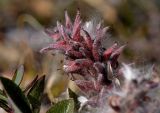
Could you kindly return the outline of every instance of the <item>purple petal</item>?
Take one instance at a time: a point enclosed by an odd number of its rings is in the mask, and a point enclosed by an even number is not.
[[[70,17],[69,18],[68,13],[69,12],[65,11],[65,17],[66,27],[67,29],[71,29],[72,27],[72,23]]]
[[[92,49],[93,42],[88,32],[83,29],[82,31],[84,32],[82,32],[84,35],[84,37],[83,37],[87,46],[89,50],[93,50]]]
[[[116,50],[117,46],[117,43],[114,43],[111,47],[104,51],[103,56],[104,60],[108,60],[112,53]]]

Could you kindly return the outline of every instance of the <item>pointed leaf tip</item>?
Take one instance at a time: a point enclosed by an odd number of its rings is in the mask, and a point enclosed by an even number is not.
[[[78,95],[69,88],[68,89],[69,97],[72,98],[73,98],[75,105],[75,109],[78,110],[80,106],[80,104],[78,100]]]
[[[43,94],[45,82],[45,76],[42,76],[42,77],[38,79],[34,85],[32,87],[28,93],[28,95],[27,96],[32,106],[32,109],[34,113],[39,113],[41,104],[41,102]]]
[[[24,74],[24,66],[22,65],[20,65],[18,69],[17,68],[12,79],[15,83],[15,84],[20,85],[21,82],[23,78]]]
[[[6,92],[16,106],[22,113],[32,113],[31,109],[30,108],[29,102],[28,100],[22,92],[19,86],[12,81],[12,80],[2,77],[0,77],[0,80]]]
[[[73,99],[67,99],[69,100],[64,100],[57,103],[50,108],[47,112],[48,113],[74,113],[74,103]]]

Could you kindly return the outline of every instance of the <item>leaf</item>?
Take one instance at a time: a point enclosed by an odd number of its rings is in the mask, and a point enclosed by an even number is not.
[[[18,69],[16,69],[15,73],[12,79],[17,85],[21,85],[20,84],[23,78],[24,74],[24,66],[22,65],[20,65]]]
[[[23,91],[25,93],[27,93],[29,89],[31,89],[38,79],[38,74],[26,87]]]
[[[0,99],[0,107],[2,108],[7,112],[11,112],[12,110],[5,101],[4,101]]]
[[[41,104],[41,102],[43,94],[45,82],[45,76],[42,76],[41,78],[37,80],[33,86],[29,91],[27,96],[32,106],[33,113],[39,113]]]
[[[6,92],[16,106],[22,113],[32,113],[31,108],[30,110],[29,102],[28,100],[22,92],[18,85],[13,82],[13,81],[3,77],[0,77],[1,82]]]
[[[3,91],[1,89],[0,91],[0,107],[2,108],[7,112],[8,112],[12,111],[13,110],[9,107],[7,97],[5,96]]]
[[[73,99],[67,99],[69,100],[64,100],[59,102],[51,107],[47,112],[48,113],[74,113],[74,103]]]
[[[73,98],[75,106],[75,109],[78,110],[80,106],[80,104],[78,100],[78,95],[69,88],[68,89],[69,97],[72,98]]]
[[[2,90],[0,88],[0,99],[7,102],[7,98]]]

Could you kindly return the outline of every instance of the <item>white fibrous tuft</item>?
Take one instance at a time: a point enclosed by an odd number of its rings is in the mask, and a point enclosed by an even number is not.
[[[133,68],[129,65],[125,64],[123,64],[122,72],[124,76],[127,81],[132,81],[130,80],[136,79],[136,78],[139,73],[139,71],[138,70]]]
[[[89,21],[85,22],[85,23],[83,27],[89,34],[93,31],[93,21]]]
[[[90,35],[92,39],[95,39],[96,33],[95,33],[97,25],[97,24],[98,23],[93,20],[85,22],[84,26],[83,24],[83,29],[87,31]]]
[[[78,111],[80,112],[84,106],[85,106],[88,101],[88,99],[87,98],[83,96],[79,96],[78,99],[78,100],[80,103],[80,107]],[[86,113],[86,112],[85,111],[85,113]]]
[[[78,96],[78,101],[82,104],[86,103],[88,100],[86,97],[82,96],[80,96],[79,98]]]

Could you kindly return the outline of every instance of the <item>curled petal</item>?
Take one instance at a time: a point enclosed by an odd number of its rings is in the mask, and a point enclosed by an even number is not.
[[[71,65],[75,63],[75,61],[73,60],[65,60],[65,65],[71,66]]]
[[[80,18],[80,12],[81,11],[77,10],[76,18],[75,19],[73,29],[74,29],[76,25],[77,27],[77,24],[79,24],[81,20],[80,21],[81,16]]]
[[[80,22],[75,25],[77,26],[74,26],[72,36],[73,40],[80,42],[81,40],[80,32],[81,26],[81,20]]]
[[[61,24],[58,20],[57,22],[57,29],[60,34],[61,32]]]
[[[117,69],[119,65],[119,61],[118,63],[117,59],[111,61],[111,66],[113,69]]]
[[[45,29],[45,33],[46,33],[53,39],[57,41],[58,40],[61,38],[61,35],[58,30],[56,26],[53,30],[47,29]]]
[[[66,53],[66,55],[70,56],[72,59],[72,57],[81,58],[83,57],[83,54],[81,52],[73,50],[68,50]]]
[[[72,27],[72,23],[70,17],[69,18],[68,13],[69,12],[65,11],[65,16],[66,28],[71,29]]]
[[[67,52],[66,51],[71,49],[71,46],[67,44],[66,43],[66,42],[62,40],[63,41],[59,41],[54,44],[50,44],[49,46],[44,48],[39,51],[41,52],[45,52],[49,50],[56,50],[54,49],[59,50],[63,52]]]
[[[104,75],[101,73],[99,73],[97,79],[98,84],[102,84],[102,83],[104,79]],[[99,87],[98,89],[100,89]]]
[[[99,40],[103,40],[101,39],[105,37],[104,36],[106,32],[109,28],[110,27],[106,27],[102,28],[101,26],[102,22],[101,22],[97,25],[96,30],[96,39]]]
[[[82,67],[89,67],[93,65],[93,61],[89,59],[76,59],[75,62],[77,63]]]
[[[104,51],[103,56],[104,60],[108,60],[112,53],[116,50],[117,46],[117,43],[116,43],[111,46],[111,47]]]
[[[83,44],[79,42],[75,41],[71,39],[70,41],[69,39],[69,43],[75,50],[79,50],[80,47],[83,47]]]
[[[91,99],[85,103],[87,104],[85,105],[89,105],[93,107],[93,108],[99,106],[100,106],[98,102],[97,97],[95,97],[94,101],[92,96],[92,99]]]
[[[53,46],[54,49],[61,50],[65,52],[71,49],[72,47],[70,45],[66,44],[62,44],[60,45],[59,43],[55,43]]]
[[[61,36],[59,32],[57,32],[55,33],[50,35],[53,39],[58,40],[62,37]]]
[[[74,22],[73,29],[72,33],[73,32],[72,34],[72,38],[76,41],[80,41],[81,40],[80,33],[81,26],[80,13],[78,9],[77,14]]]
[[[66,73],[73,73],[79,71],[81,68],[77,63],[73,62],[69,65],[64,65],[63,68]]]
[[[100,61],[101,59],[100,55],[101,57],[101,38],[98,36],[96,36],[96,38],[93,43],[92,48],[92,53],[95,60],[96,61]]]
[[[117,59],[120,54],[124,49],[126,45],[124,45],[122,46],[117,49],[112,53],[110,58],[113,59]]]
[[[80,80],[76,80],[75,82],[78,87],[84,92],[86,93],[92,90],[96,90],[94,89],[94,85],[92,81]]]
[[[50,46],[45,47],[40,50],[40,53],[43,53],[50,50],[53,50],[53,44],[48,45]]]
[[[102,23],[101,22],[97,25],[96,29],[95,34],[96,32],[96,40],[100,41],[102,37],[102,32],[101,25]]]
[[[113,78],[113,72],[112,67],[110,62],[108,60],[107,65],[107,73],[108,71],[107,75],[109,76],[107,76],[109,80],[112,80]]]
[[[90,51],[83,47],[80,47],[79,50],[83,55],[84,56],[87,58],[91,58],[92,60],[92,55],[91,51]]]
[[[113,52],[110,57],[112,67],[116,67],[114,68],[118,67],[116,65],[118,64],[117,60],[121,52],[122,52],[126,45],[124,45],[120,47]]]
[[[92,54],[95,61],[100,61],[101,59],[99,49],[99,43],[98,45],[96,41],[94,41],[92,48]]]
[[[83,37],[86,44],[89,50],[93,50],[92,49],[93,42],[88,32],[83,29],[82,32],[82,33],[84,36]]]
[[[101,29],[102,21],[98,23],[96,27],[96,29],[97,31]]]
[[[104,69],[104,65],[100,62],[95,62],[97,63],[94,63],[93,67],[95,68],[98,73],[103,73]]]
[[[118,61],[117,61],[120,54],[123,50],[126,45],[120,47],[112,53],[110,57],[111,65],[115,70],[117,68],[119,64]]]
[[[102,36],[100,37],[104,37],[109,28],[108,25],[106,28],[105,26],[102,30]]]
[[[67,42],[71,39],[70,38],[66,32],[65,33],[64,28],[62,24],[60,27],[60,31],[65,41]]]

